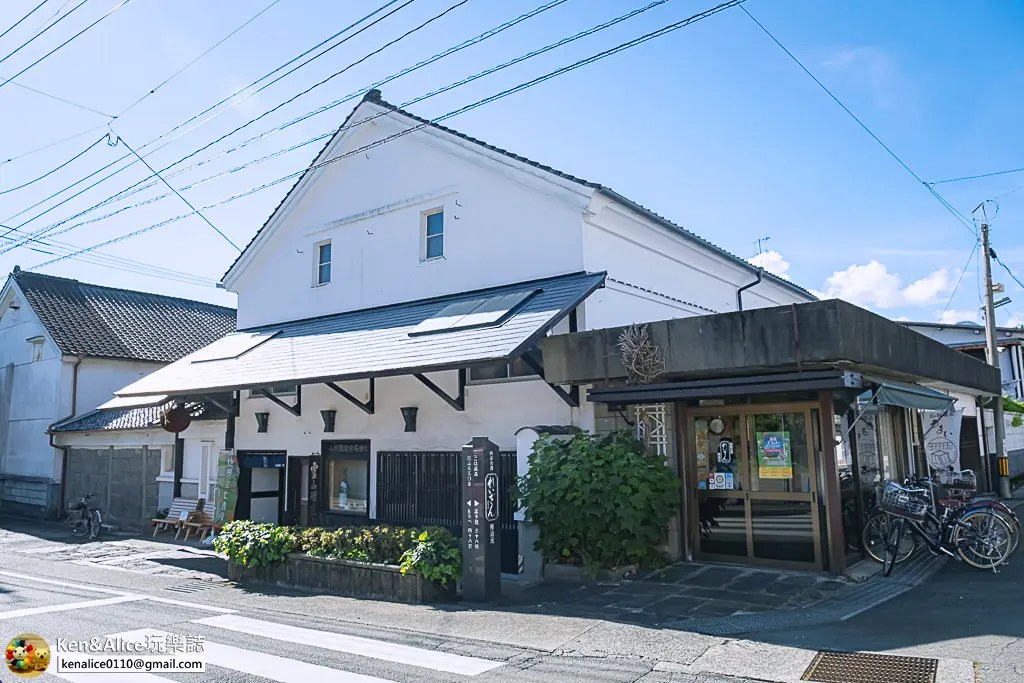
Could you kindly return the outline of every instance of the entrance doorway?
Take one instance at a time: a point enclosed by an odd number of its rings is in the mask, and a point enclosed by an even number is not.
[[[698,559],[751,563],[812,570],[822,570],[821,514],[816,439],[817,402],[767,405],[721,406],[691,409],[683,416],[689,438],[686,461],[690,491],[690,518],[693,522],[694,551]]]

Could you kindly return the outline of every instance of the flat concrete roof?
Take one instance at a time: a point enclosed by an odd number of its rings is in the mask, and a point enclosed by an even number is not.
[[[1002,393],[999,370],[896,322],[838,299],[719,314],[681,318],[649,323],[651,340],[663,350],[665,361],[664,379],[723,377],[832,368],[841,368],[896,378],[946,390],[995,395]],[[625,326],[548,337],[541,342],[546,381],[556,384],[590,384],[621,380],[626,377],[617,342]]]

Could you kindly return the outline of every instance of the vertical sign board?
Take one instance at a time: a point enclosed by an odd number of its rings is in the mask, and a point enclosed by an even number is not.
[[[472,441],[463,447],[462,458],[463,489],[462,502],[463,595],[465,600],[472,602],[492,601],[500,596],[501,586],[500,565],[501,561],[499,517],[500,513],[499,448],[486,437],[474,437]]]
[[[218,472],[215,495],[214,521],[217,525],[222,525],[233,520],[237,495],[239,468],[233,450],[220,450],[218,462]]]

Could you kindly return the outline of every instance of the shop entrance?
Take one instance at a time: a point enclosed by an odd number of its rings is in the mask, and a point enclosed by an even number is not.
[[[705,407],[689,409],[683,416],[689,441],[686,453],[692,534],[696,559],[752,563],[811,570],[823,569],[821,533],[822,506],[819,497],[819,482],[816,444],[818,403]]]

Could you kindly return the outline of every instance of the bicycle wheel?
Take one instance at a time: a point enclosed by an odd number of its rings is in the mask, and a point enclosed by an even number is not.
[[[91,540],[99,540],[102,533],[102,526],[99,514],[95,511],[91,511],[89,515],[88,530],[89,536]]]
[[[878,563],[883,563],[888,528],[891,517],[885,513],[878,513],[867,522],[862,533],[862,543],[869,557]],[[900,549],[895,561],[897,564],[904,561],[912,555],[916,548],[916,542],[912,530],[906,526],[900,544]]]
[[[64,523],[65,528],[69,530],[73,530],[77,523],[78,518],[76,512],[70,512],[66,515]]]
[[[884,559],[883,560],[883,575],[888,578],[893,571],[897,558],[905,524],[904,518],[893,518],[888,525],[888,532],[886,538]]]
[[[970,510],[960,518],[954,532],[953,541],[960,557],[971,566],[981,569],[992,569],[1003,563],[1009,556],[1012,545],[1012,531],[1006,521],[990,510]]]
[[[88,521],[80,517],[70,529],[73,536],[80,537],[86,536],[89,532]]]

